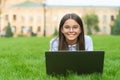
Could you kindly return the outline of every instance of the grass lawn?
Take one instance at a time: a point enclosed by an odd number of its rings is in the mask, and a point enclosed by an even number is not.
[[[53,77],[46,75],[45,62],[44,52],[48,50],[49,50],[49,40],[53,37],[46,37],[48,38],[42,37],[26,37],[8,38],[0,38],[0,80],[120,80],[120,42],[120,36],[92,36],[93,41],[94,45],[94,50],[104,50],[105,52],[104,71],[102,75],[97,74],[85,75],[80,75],[70,74],[69,76],[65,77],[60,76],[58,77]]]

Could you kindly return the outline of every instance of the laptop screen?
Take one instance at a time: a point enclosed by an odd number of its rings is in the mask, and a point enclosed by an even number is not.
[[[99,73],[103,73],[103,69],[104,57],[104,51],[47,51],[45,52],[46,66],[46,70],[47,74],[52,75],[56,74],[59,75],[66,75],[70,72],[78,74],[88,74],[96,72]]]

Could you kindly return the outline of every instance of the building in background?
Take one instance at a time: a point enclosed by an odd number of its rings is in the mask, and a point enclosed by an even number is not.
[[[111,26],[116,17],[116,16],[118,13],[119,7],[107,6],[63,6],[47,5],[44,0],[1,0],[0,6],[1,8],[2,13],[0,15],[0,33],[3,34],[5,33],[6,25],[7,27],[8,22],[10,22],[12,30],[12,31],[14,34],[14,36],[18,36],[22,35],[29,36],[32,34],[34,34],[38,36],[50,36],[54,34],[55,29],[58,29],[59,25],[59,23],[62,17],[67,13],[76,13],[81,17],[86,16],[84,15],[93,13],[97,15],[99,19],[99,23],[98,25],[100,29],[99,35],[100,34],[107,34],[109,35],[111,31]],[[86,25],[84,25],[85,29],[86,32]]]

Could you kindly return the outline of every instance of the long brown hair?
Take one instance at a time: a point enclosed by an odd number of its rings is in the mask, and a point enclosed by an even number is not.
[[[69,13],[69,14],[64,15],[60,22],[59,27],[59,43],[58,50],[68,50],[69,48],[68,49],[68,44],[67,43],[64,35],[61,31],[61,29],[62,29],[64,24],[66,20],[70,19],[74,19],[80,26],[81,28],[81,32],[78,37],[77,41],[77,45],[76,50],[85,50],[85,46],[84,35],[83,23],[81,19],[77,14],[73,13]]]

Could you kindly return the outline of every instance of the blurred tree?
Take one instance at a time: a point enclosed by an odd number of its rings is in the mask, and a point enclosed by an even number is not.
[[[120,35],[120,8],[119,10],[119,14],[118,14],[113,26],[111,28],[111,34],[116,35]]]
[[[57,36],[58,35],[58,31],[56,27],[55,28],[53,36]]]
[[[92,29],[93,27],[94,30],[98,32],[99,30],[98,24],[99,20],[98,21],[98,16],[94,14],[88,14],[90,15],[85,15],[84,17],[84,21],[87,26],[87,34],[90,34],[88,35],[92,34],[91,28]]]
[[[94,26],[94,30],[97,32],[101,31],[100,30],[98,26],[96,26],[98,25]]]
[[[11,28],[11,26],[9,22],[8,25],[6,28],[6,32],[5,36],[8,37],[12,37],[13,35]]]

